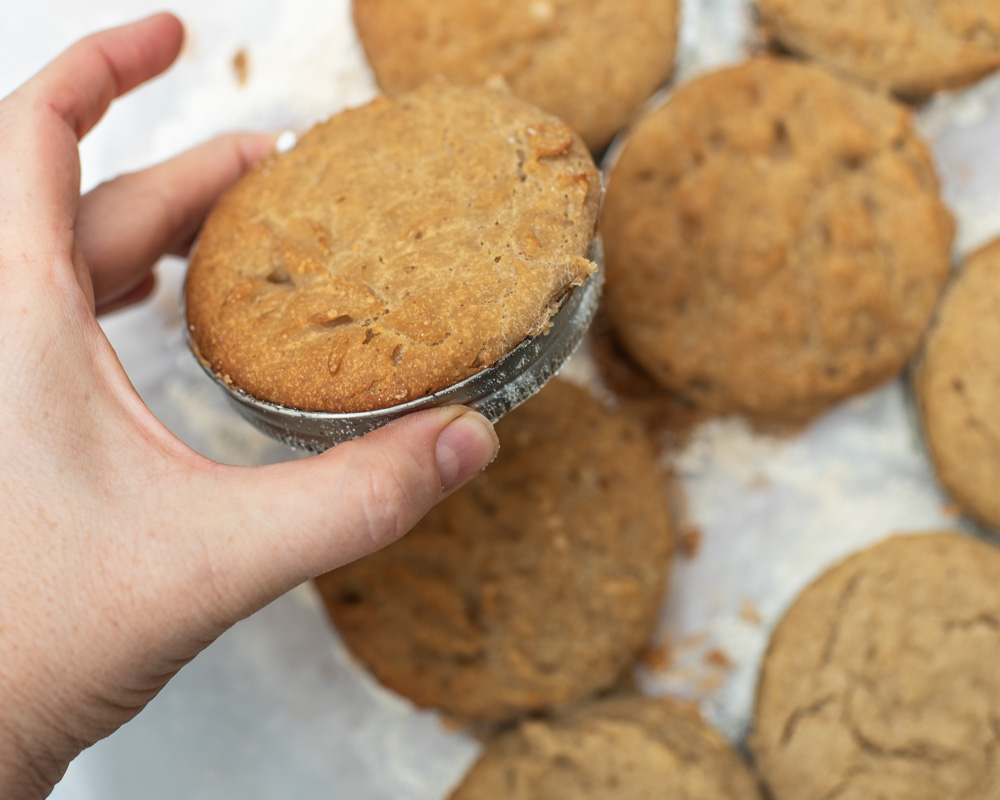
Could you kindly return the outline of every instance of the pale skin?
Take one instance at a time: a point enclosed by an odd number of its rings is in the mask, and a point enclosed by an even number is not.
[[[274,144],[270,135],[224,136],[146,171],[118,178],[81,197],[78,142],[98,121],[114,98],[167,69],[180,51],[184,31],[175,17],[163,14],[83,39],[0,104],[0,452],[0,797],[10,800],[45,798],[76,754],[134,717],[175,673],[230,626],[302,582],[395,541],[433,505],[489,464],[499,447],[491,425],[477,413],[454,407],[415,414],[380,431],[307,460],[242,469],[216,464],[195,453],[171,435],[140,401],[97,322],[97,314],[146,297],[153,286],[151,268],[162,253],[185,253],[218,196]]]

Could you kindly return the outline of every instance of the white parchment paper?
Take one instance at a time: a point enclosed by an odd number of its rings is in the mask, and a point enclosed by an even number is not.
[[[705,424],[681,452],[663,454],[684,481],[692,520],[702,531],[701,551],[677,565],[658,637],[671,651],[656,668],[641,667],[637,678],[644,691],[689,696],[735,741],[740,742],[749,722],[757,669],[770,629],[800,589],[835,559],[893,532],[957,524],[936,486],[911,414],[902,380],[838,407],[797,436],[779,439],[755,433],[737,419]],[[295,591],[231,630],[183,671],[138,718],[76,760],[54,796],[60,800],[258,798],[439,800],[480,750],[478,743],[378,687],[347,655],[308,588]],[[188,25],[188,41],[180,61],[166,77],[120,101],[83,146],[84,187],[168,157],[218,132],[235,129],[303,129],[317,119],[370,98],[376,90],[351,26],[348,0],[217,0],[212,3],[179,0],[169,5]],[[261,436],[235,417],[183,348],[177,308],[183,264],[170,258],[159,265],[160,287],[152,301],[104,320],[105,329],[145,401],[180,438],[211,458],[235,464],[259,464],[298,456]],[[1000,77],[993,77],[966,91],[941,96],[917,112],[919,126],[934,146],[947,200],[957,214],[959,254],[1000,232]],[[106,0],[98,5],[45,0],[7,5],[0,26],[0,94],[7,93],[73,40],[94,29],[124,22],[162,7],[150,0]],[[742,59],[754,44],[751,7],[743,0],[685,0],[680,77]],[[241,86],[232,62],[239,49],[248,56],[247,82]],[[577,377],[593,374],[583,359],[568,370]]]

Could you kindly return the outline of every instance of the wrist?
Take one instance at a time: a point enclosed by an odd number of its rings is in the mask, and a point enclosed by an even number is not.
[[[33,751],[28,745],[23,732],[18,729],[18,721],[11,715],[5,714],[0,721],[0,796],[6,800],[41,800],[50,794],[55,784],[61,777],[67,765],[59,765],[55,759]]]
[[[0,795],[7,800],[44,800],[51,792],[56,783],[45,778],[40,770],[31,762],[17,763],[17,759],[10,759],[6,757],[0,759]]]

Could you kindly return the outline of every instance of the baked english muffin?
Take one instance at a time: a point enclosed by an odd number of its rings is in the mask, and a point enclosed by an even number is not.
[[[940,480],[964,510],[1000,532],[1000,353],[1000,239],[968,258],[965,265],[952,281],[926,340],[924,352],[914,376],[914,385],[920,408],[927,442]]]
[[[939,90],[969,83],[1000,66],[1000,4],[994,0],[756,0],[762,21],[770,34],[789,50],[815,59],[877,87],[889,89],[903,96],[918,98]]]
[[[586,391],[557,379],[497,424],[501,453],[487,471],[432,510],[407,536],[383,550],[319,578],[317,583],[332,618],[347,644],[383,684],[425,707],[436,707],[466,720],[496,722],[566,706],[615,683],[633,662],[654,628],[666,583],[673,542],[664,483],[651,447],[636,424],[606,410]]]
[[[673,68],[678,26],[678,0],[354,0],[354,16],[358,33],[382,90],[392,93],[408,90],[437,74],[457,83],[478,84],[495,75],[501,75],[518,96],[560,117],[580,133],[586,143],[595,151],[602,149],[648,97],[669,78]]]
[[[958,532],[896,537],[852,556],[828,571],[802,593],[777,627],[763,663],[750,746],[760,774],[773,800],[815,800],[819,798],[902,800],[993,800],[1000,785],[1000,764],[997,760],[1000,698],[1000,550]]]
[[[840,399],[872,387],[898,374],[916,349],[949,272],[953,223],[941,199],[930,156],[915,132],[906,107],[812,66],[775,59],[760,59],[704,76],[678,89],[664,105],[637,122],[609,176],[602,221],[607,263],[606,305],[613,326],[628,354],[664,387],[700,407],[718,413],[741,413],[763,422],[797,423],[808,419]]]
[[[259,399],[306,411],[355,412],[389,407],[439,391],[496,362],[524,339],[544,332],[564,295],[596,269],[585,257],[594,234],[602,181],[584,145],[567,125],[504,91],[435,84],[336,115],[307,133],[293,150],[260,163],[226,194],[207,220],[187,275],[185,293],[190,337],[200,358],[230,384]]]
[[[651,800],[655,798],[693,800],[761,800],[747,765],[722,737],[702,721],[695,710],[668,700],[625,696],[589,704],[561,718],[545,721],[530,721],[488,743],[482,755],[449,800]]]

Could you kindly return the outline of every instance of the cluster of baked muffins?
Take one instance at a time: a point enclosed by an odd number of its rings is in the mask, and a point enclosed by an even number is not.
[[[759,0],[759,15],[774,52],[675,86],[655,107],[646,102],[671,76],[679,21],[677,0],[354,0],[357,28],[385,96],[316,127],[292,150],[263,162],[224,199],[205,227],[186,285],[189,330],[199,358],[233,387],[272,403],[306,411],[357,412],[409,402],[489,368],[526,338],[543,335],[564,298],[598,269],[586,257],[596,229],[606,244],[605,312],[622,353],[659,393],[707,414],[740,414],[765,425],[800,426],[839,401],[897,377],[917,358],[914,382],[931,452],[944,485],[971,515],[1000,530],[1000,319],[1000,245],[982,250],[950,280],[954,225],[940,195],[931,154],[915,130],[906,101],[974,80],[1000,65],[1000,4],[905,0]],[[988,798],[1000,787],[1000,672],[1000,551],[957,532],[892,538],[836,566],[805,591],[777,628],[762,670],[748,763],[683,703],[629,693],[626,677],[657,624],[674,550],[673,526],[654,433],[625,414],[623,400],[556,380],[498,424],[501,454],[489,469],[434,510],[399,542],[317,581],[332,619],[349,647],[383,684],[416,702],[492,732],[484,754],[454,798],[759,798],[758,781],[772,798]],[[605,156],[606,198],[592,157],[627,128]]]

